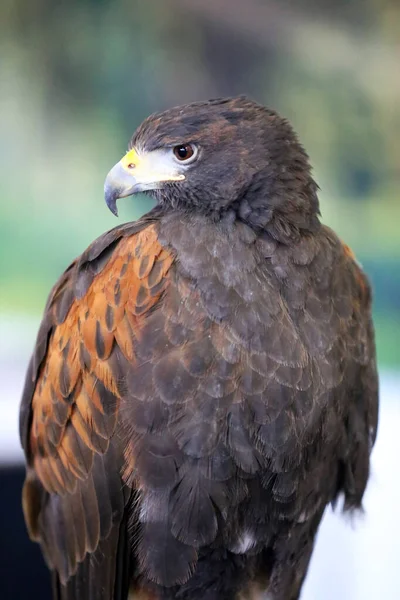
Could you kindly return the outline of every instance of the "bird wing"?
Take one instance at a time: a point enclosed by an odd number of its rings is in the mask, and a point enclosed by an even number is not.
[[[371,289],[367,279],[350,248],[339,240],[332,230],[327,227],[322,227],[319,235],[303,239],[296,247],[273,251],[270,269],[281,283],[282,294],[292,322],[299,335],[308,359],[303,369],[303,381],[293,379],[296,369],[289,370],[285,381],[279,376],[280,381],[295,392],[292,405],[297,408],[293,426],[308,428],[312,436],[317,432],[323,444],[321,448],[336,448],[339,471],[336,494],[344,492],[346,508],[356,508],[360,506],[369,475],[369,456],[376,437],[378,418],[378,381],[375,345],[371,308]],[[316,463],[314,490],[319,493],[320,486],[325,484]],[[294,345],[290,344],[285,351],[288,357]],[[330,461],[332,457],[325,456],[324,462]],[[307,395],[301,390],[307,389]]]
[[[157,303],[168,284],[168,274],[173,258],[158,242],[154,223],[148,218],[133,224],[117,228],[98,239],[63,274],[50,294],[27,375],[20,412],[20,433],[28,464],[23,496],[24,513],[31,537],[41,543],[48,564],[57,574],[56,597],[75,598],[78,588],[85,598],[98,598],[99,590],[109,589],[108,597],[118,598],[117,554],[129,555],[121,551],[121,543],[126,544],[124,512],[130,493],[124,485],[120,474],[124,465],[123,450],[119,428],[120,399],[124,392],[124,376],[135,361],[135,344],[146,315]],[[89,568],[97,571],[89,577]],[[92,553],[93,560],[83,560]],[[97,592],[92,584],[96,580]]]
[[[350,392],[347,399],[349,410],[345,425],[344,441],[341,459],[343,468],[340,477],[341,491],[345,492],[345,509],[359,508],[369,478],[370,464],[369,457],[377,436],[379,403],[379,390],[374,329],[372,319],[372,296],[370,284],[350,248],[345,244],[342,244],[343,277],[336,280],[336,285],[345,292],[347,285],[352,297],[352,310],[347,321],[346,351],[350,366],[346,375]]]

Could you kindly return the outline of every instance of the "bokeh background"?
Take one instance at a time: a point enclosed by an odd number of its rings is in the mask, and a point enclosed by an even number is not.
[[[398,599],[397,573],[400,542],[398,463],[400,448],[400,146],[400,4],[398,0],[164,0],[1,0],[0,11],[0,406],[0,596],[3,600],[24,598],[27,589],[43,600],[50,597],[47,576],[36,548],[27,543],[18,502],[23,473],[17,433],[18,404],[26,366],[49,288],[61,272],[95,237],[118,223],[104,205],[102,191],[105,174],[124,152],[133,130],[148,113],[188,101],[245,93],[290,118],[311,157],[320,191],[323,220],[335,229],[354,250],[372,280],[382,399],[381,424],[373,461],[373,473],[366,500],[366,515],[351,525],[327,513],[303,595],[304,600]],[[129,199],[120,203],[120,220],[135,219],[151,207],[147,199]]]

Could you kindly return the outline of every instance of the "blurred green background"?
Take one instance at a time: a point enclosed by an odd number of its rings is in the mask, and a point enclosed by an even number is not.
[[[0,0],[0,515],[0,600],[25,598],[34,591],[41,600],[50,598],[49,580],[37,545],[28,542],[20,508],[20,494],[24,473],[17,429],[19,400],[29,357],[49,289],[71,260],[96,237],[120,222],[136,218],[151,207],[146,199],[129,198],[119,203],[119,221],[108,211],[103,200],[103,182],[108,171],[125,152],[129,138],[144,117],[154,111],[194,100],[245,93],[290,118],[310,156],[319,187],[323,219],[353,248],[373,283],[382,400],[378,441],[373,453],[372,474],[365,500],[366,518],[357,520],[355,531],[345,526],[345,521],[327,511],[319,536],[303,600],[398,599],[399,518],[400,486],[396,473],[400,451],[400,127],[400,0]]]
[[[0,11],[0,155],[0,318],[3,334],[2,347],[15,343],[15,332],[31,341],[50,287],[66,265],[98,235],[118,223],[103,203],[103,181],[108,170],[123,154],[133,130],[148,113],[176,104],[211,97],[244,93],[272,107],[290,119],[310,155],[320,192],[323,219],[351,245],[373,282],[379,360],[382,367],[400,367],[400,196],[400,4],[398,0],[308,1],[214,0],[113,0],[70,0],[64,3],[47,0],[2,0]],[[136,218],[150,207],[145,199],[129,199],[120,203],[120,221]]]

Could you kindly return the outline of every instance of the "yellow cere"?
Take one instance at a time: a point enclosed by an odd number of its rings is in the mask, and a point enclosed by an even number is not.
[[[185,175],[181,172],[178,165],[176,165],[172,156],[167,149],[158,149],[148,152],[138,153],[136,149],[132,148],[120,161],[122,167],[139,182],[144,183],[151,183],[167,181],[179,181],[185,179]]]
[[[124,168],[130,170],[128,165],[135,165],[135,167],[139,165],[140,163],[140,158],[138,154],[134,148],[132,149],[126,153],[126,155],[122,158],[121,163]]]

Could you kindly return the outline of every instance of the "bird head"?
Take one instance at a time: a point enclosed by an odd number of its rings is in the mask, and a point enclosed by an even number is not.
[[[275,112],[241,96],[236,98],[219,99],[185,105],[149,116],[140,126],[131,139],[127,154],[110,170],[105,183],[105,197],[108,207],[116,215],[116,199],[140,192],[150,193],[165,210],[188,210],[212,215],[216,220],[229,210],[235,211],[239,217],[254,227],[264,227],[277,214],[295,215],[300,225],[314,219],[318,212],[317,187],[311,177],[308,157],[289,123]]]

